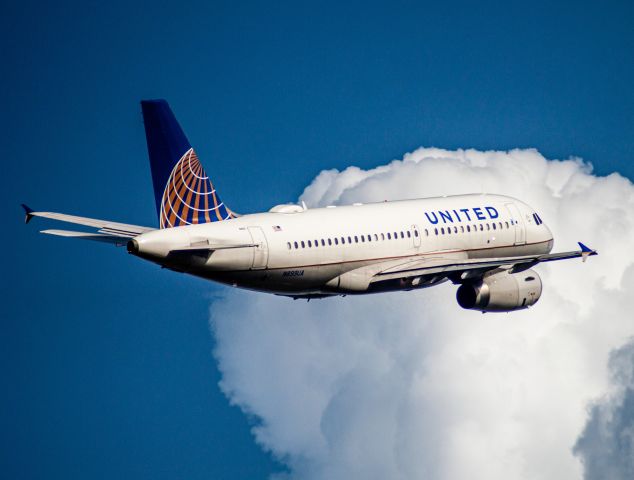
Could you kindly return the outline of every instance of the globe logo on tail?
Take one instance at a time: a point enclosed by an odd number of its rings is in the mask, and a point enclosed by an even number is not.
[[[168,179],[162,196],[160,218],[160,228],[168,228],[187,225],[206,223],[230,219],[236,217],[222,202],[216,192],[209,178],[206,174],[194,150],[190,148],[175,165]]]

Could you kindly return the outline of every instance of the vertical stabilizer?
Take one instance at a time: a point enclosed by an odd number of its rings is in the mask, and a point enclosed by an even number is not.
[[[199,161],[196,154],[165,100],[145,100],[141,103],[151,168],[156,205],[160,228],[165,228],[227,220],[235,216],[222,202]]]

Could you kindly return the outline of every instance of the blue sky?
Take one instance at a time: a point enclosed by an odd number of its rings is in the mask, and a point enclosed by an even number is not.
[[[2,155],[6,162],[1,195],[4,215],[2,295],[4,307],[0,329],[0,367],[6,390],[0,404],[0,469],[9,478],[110,478],[114,477],[193,478],[262,478],[283,468],[255,445],[249,431],[252,421],[228,403],[217,387],[219,373],[211,355],[214,340],[208,329],[208,310],[223,287],[160,270],[111,247],[38,236],[45,222],[22,225],[21,201],[35,208],[150,225],[157,223],[139,103],[140,98],[167,98],[226,203],[237,212],[263,211],[278,203],[294,201],[319,170],[354,165],[369,169],[419,147],[499,149],[535,147],[549,158],[584,157],[600,175],[616,171],[634,179],[634,62],[634,7],[628,2],[537,2],[516,6],[503,3],[339,2],[328,3],[112,2],[15,2],[5,6],[2,18]]]

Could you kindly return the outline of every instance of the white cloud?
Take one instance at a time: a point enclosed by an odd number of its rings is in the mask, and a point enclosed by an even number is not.
[[[611,384],[606,364],[610,351],[622,345],[634,331],[630,307],[634,286],[634,185],[617,174],[598,178],[582,160],[549,161],[533,149],[504,152],[454,151],[421,148],[400,160],[368,171],[353,167],[342,171],[322,171],[300,197],[310,206],[473,192],[494,192],[518,197],[536,208],[556,236],[555,250],[571,250],[580,239],[601,252],[585,263],[570,261],[536,267],[545,284],[542,300],[530,310],[508,314],[482,314],[461,310],[455,301],[455,286],[448,284],[420,291],[304,302],[230,289],[211,306],[212,327],[217,339],[216,355],[222,374],[221,387],[231,401],[258,420],[253,432],[259,444],[289,466],[292,478],[471,479],[581,478],[583,466],[572,450],[587,421],[586,404],[602,395]]]
[[[611,354],[609,363],[612,380],[610,393],[605,396],[595,403],[590,410],[590,416],[582,435],[577,442],[574,451],[582,458],[584,466],[584,477],[589,480],[610,479],[634,479],[634,340]]]

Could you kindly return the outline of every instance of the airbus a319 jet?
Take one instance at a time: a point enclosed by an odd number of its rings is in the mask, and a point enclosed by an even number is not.
[[[127,224],[50,212],[37,212],[24,205],[27,223],[34,217],[42,217],[94,228],[93,232],[61,230],[43,230],[47,234],[105,242],[120,246],[126,245],[128,253],[170,269],[237,287],[303,299],[421,289],[450,281],[457,286],[457,302],[463,308],[486,312],[506,312],[528,308],[537,302],[542,292],[542,281],[533,267],[539,263],[597,255],[596,251],[579,243],[580,250],[552,254],[553,235],[538,213],[524,202],[503,195],[473,194],[309,209],[304,205],[287,204],[275,206],[265,213],[237,215],[224,204],[165,100],[148,100],[141,103],[158,217],[158,228]]]

